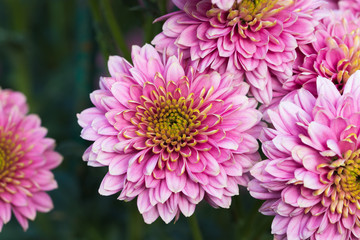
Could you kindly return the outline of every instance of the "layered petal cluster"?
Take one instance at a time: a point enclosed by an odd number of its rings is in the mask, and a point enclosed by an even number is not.
[[[100,81],[100,89],[91,93],[91,101],[95,106],[85,110],[78,115],[79,124],[83,127],[81,135],[85,140],[95,141],[86,151],[83,158],[91,166],[108,166],[108,171],[99,188],[99,194],[109,195],[121,192],[118,199],[129,201],[137,197],[138,208],[146,223],[154,222],[159,216],[167,223],[174,218],[178,218],[181,212],[186,216],[192,215],[196,205],[204,198],[214,207],[230,207],[231,196],[238,194],[238,185],[247,185],[249,178],[249,170],[259,158],[256,137],[259,131],[260,112],[255,109],[257,100],[246,98],[249,87],[245,82],[234,87],[232,74],[220,74],[216,72],[198,73],[189,68],[189,71],[184,71],[184,67],[177,57],[161,58],[158,52],[149,44],[141,48],[134,45],[132,52],[133,66],[121,57],[111,57],[108,64],[111,77],[103,77]]]
[[[317,78],[317,98],[304,88],[290,94],[280,102],[278,109],[268,112],[274,128],[265,129],[261,137],[263,152],[269,158],[256,164],[250,173],[255,177],[249,184],[250,194],[256,198],[266,200],[260,210],[264,215],[275,215],[272,225],[272,232],[276,239],[317,239],[321,240],[334,239],[360,239],[360,143],[359,139],[360,129],[360,71],[356,71],[348,80],[341,95],[334,83],[322,77]]]
[[[11,219],[11,211],[25,231],[28,227],[28,220],[34,220],[36,216],[36,211],[47,212],[53,208],[52,200],[46,192],[57,188],[57,184],[51,171],[60,164],[62,157],[54,149],[55,143],[53,139],[46,138],[47,130],[41,126],[40,118],[35,115],[27,115],[27,106],[25,96],[18,92],[0,89],[0,229]]]
[[[299,52],[298,62],[294,70],[294,76],[284,84],[284,88],[290,91],[303,87],[316,94],[316,77],[321,76],[330,79],[337,87],[340,92],[342,92],[346,82],[353,73],[360,69],[360,18],[354,18],[350,12],[330,11],[322,20],[315,33],[316,37],[316,41],[312,43],[300,47],[302,52]]]
[[[299,45],[309,43],[314,40],[314,28],[317,23],[314,17],[314,12],[319,6],[320,2],[311,0],[265,0],[255,1],[249,0],[235,1],[186,0],[188,1],[174,1],[181,10],[162,17],[162,19],[167,19],[163,26],[163,32],[156,36],[152,42],[157,49],[171,55],[177,52],[179,47],[186,57],[201,72],[210,68],[221,72],[225,70],[233,72],[242,80],[244,75],[246,81],[250,84],[252,93],[258,101],[269,105],[272,98],[273,80],[283,82],[292,75],[292,66],[296,57],[296,49]],[[233,2],[230,9],[216,4]]]

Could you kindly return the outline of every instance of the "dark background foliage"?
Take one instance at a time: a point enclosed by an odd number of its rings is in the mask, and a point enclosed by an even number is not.
[[[0,239],[11,240],[28,239],[45,240],[49,239],[84,240],[151,239],[190,239],[196,236],[199,226],[203,239],[272,239],[270,232],[271,217],[266,217],[259,214],[258,209],[261,203],[252,199],[244,188],[240,190],[241,194],[233,198],[232,208],[228,209],[213,209],[206,203],[200,203],[196,210],[196,217],[188,218],[181,216],[177,223],[164,224],[160,219],[150,225],[146,225],[138,212],[135,201],[126,203],[118,200],[116,195],[105,197],[98,194],[97,190],[107,169],[89,167],[82,160],[82,154],[90,144],[79,137],[81,129],[77,123],[76,114],[90,106],[89,93],[98,87],[98,79],[100,75],[107,76],[106,62],[109,55],[120,55],[129,59],[132,44],[142,45],[150,41],[161,29],[161,23],[152,24],[154,19],[175,9],[165,0],[112,0],[0,0],[0,86],[23,92],[27,97],[31,113],[36,113],[41,117],[43,126],[48,129],[48,136],[57,140],[57,149],[64,157],[63,163],[54,172],[60,188],[50,192],[55,208],[49,213],[38,213],[35,221],[31,222],[28,231],[24,232],[13,216],[11,221],[3,227]]]

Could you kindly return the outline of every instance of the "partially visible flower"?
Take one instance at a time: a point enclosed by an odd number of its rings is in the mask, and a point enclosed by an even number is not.
[[[303,51],[299,53],[298,61],[294,70],[294,76],[284,83],[284,88],[290,91],[303,87],[316,94],[316,80],[317,76],[321,76],[330,79],[337,87],[340,92],[342,92],[346,82],[355,71],[360,70],[360,19],[352,16],[350,12],[330,11],[328,15],[322,19],[321,23],[315,33],[316,37],[316,42],[299,47]]]
[[[192,215],[196,205],[204,198],[214,207],[230,207],[231,196],[238,194],[238,185],[247,185],[249,170],[259,158],[256,137],[259,131],[260,112],[255,109],[256,101],[245,96],[249,88],[246,82],[234,87],[231,74],[220,74],[216,72],[198,73],[189,68],[189,71],[184,71],[184,67],[176,56],[162,58],[150,44],[143,47],[134,46],[132,50],[133,66],[121,57],[110,57],[109,62],[109,69],[111,76],[100,79],[100,89],[91,93],[91,99],[95,107],[87,109],[78,115],[79,124],[83,127],[81,137],[94,142],[86,151],[83,158],[91,166],[108,166],[108,172],[104,178],[99,189],[100,194],[109,195],[121,192],[118,199],[129,201],[137,197],[138,208],[146,223],[154,222],[159,216],[167,223],[174,218],[178,218],[181,212],[186,216]]]
[[[273,98],[270,104],[266,106],[262,105],[260,109],[263,113],[264,120],[269,121],[267,110],[276,107],[284,96],[290,92],[303,87],[316,96],[316,80],[318,75],[327,78],[334,82],[341,93],[343,87],[350,75],[360,68],[360,63],[359,59],[360,53],[360,20],[350,14],[352,13],[326,9],[318,13],[317,17],[321,19],[320,24],[317,25],[315,33],[316,41],[308,44],[302,45],[297,50],[297,57],[293,68],[294,75],[286,81],[281,86],[274,84],[273,91]]]
[[[28,109],[24,95],[18,92],[0,89],[0,231],[3,225],[9,221],[13,212],[18,221],[25,231],[28,227],[28,219],[34,220],[37,211],[43,212],[47,212],[53,208],[52,200],[46,192],[57,188],[57,184],[51,171],[60,164],[62,158],[58,153],[54,151],[54,140],[49,138],[45,138],[47,130],[40,125],[41,123],[39,117],[35,115],[26,115]]]
[[[314,38],[314,28],[317,23],[314,17],[314,11],[320,6],[320,1],[306,0],[289,1],[285,0],[267,0],[255,1],[249,0],[237,1],[183,0],[174,2],[181,10],[167,15],[161,18],[168,18],[163,26],[163,32],[156,36],[153,41],[157,49],[171,55],[177,52],[179,47],[183,52],[184,57],[193,63],[200,73],[210,68],[219,71],[231,71],[240,78],[244,75],[246,81],[251,85],[251,92],[259,102],[269,104],[272,98],[272,76],[281,83],[292,75],[292,68],[296,55],[295,49],[300,45],[312,42]],[[215,4],[234,2],[230,9],[226,10]]]
[[[276,239],[315,239],[319,240],[336,239],[360,239],[360,143],[359,139],[360,131],[360,71],[356,71],[348,80],[341,94],[332,82],[322,77],[317,78],[317,98],[303,88],[293,92],[280,102],[278,109],[269,112],[270,119],[274,128],[265,129],[261,138],[263,151],[268,158],[254,166],[250,173],[255,177],[249,184],[249,190],[251,195],[256,198],[266,200],[259,211],[266,215],[275,215],[272,225],[272,232]]]

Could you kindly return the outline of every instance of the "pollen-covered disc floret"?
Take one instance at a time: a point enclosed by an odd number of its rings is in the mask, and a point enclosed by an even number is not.
[[[189,94],[186,98],[182,96],[178,100],[172,96],[171,92],[167,92],[165,88],[161,87],[156,92],[155,89],[152,93],[154,101],[143,96],[141,97],[145,100],[143,108],[144,112],[138,112],[141,122],[145,126],[147,126],[145,133],[139,123],[139,129],[136,133],[140,136],[148,137],[151,141],[146,141],[146,146],[150,147],[159,145],[169,153],[176,152],[180,152],[181,148],[187,146],[195,146],[197,135],[202,134],[207,130],[206,128],[202,129],[199,128],[202,122],[207,117],[206,112],[210,110],[212,106],[210,106],[200,112],[199,108],[201,108],[204,102],[204,98],[199,102],[194,101],[194,94]],[[169,83],[174,85],[174,82]]]
[[[353,151],[349,150],[343,154],[343,157],[334,160],[330,163],[325,163],[318,166],[318,169],[323,169],[328,171],[327,179],[324,179],[324,182],[334,182],[334,188],[331,194],[332,199],[332,203],[329,209],[334,213],[335,211],[340,214],[342,213],[344,217],[348,217],[349,215],[355,213],[348,213],[353,209],[349,209],[349,205],[354,203],[360,208],[360,159],[359,157],[360,149]],[[357,141],[357,136],[352,134],[346,138],[345,137],[345,141]]]
[[[328,15],[322,19],[316,31],[316,41],[301,48],[302,52],[299,55],[299,62],[294,69],[294,76],[285,83],[284,88],[290,91],[300,87],[304,87],[313,93],[316,93],[316,80],[317,76],[321,76],[330,79],[337,87],[341,93],[345,85],[350,76],[355,72],[360,69],[360,18],[356,18],[352,16],[351,12],[329,11]]]
[[[45,137],[47,130],[40,126],[40,119],[35,115],[26,115],[28,109],[24,95],[18,92],[0,89],[0,214],[0,229],[11,219],[11,212],[13,212],[18,221],[25,231],[28,227],[28,219],[34,220],[37,211],[43,212],[47,212],[53,208],[52,202],[46,191],[52,190],[56,188],[57,184],[50,170],[56,167],[60,164],[62,157],[54,151],[54,140]]]
[[[180,60],[174,56],[162,60],[158,52],[149,44],[143,47],[133,47],[132,54],[133,66],[120,57],[111,57],[109,61],[110,78],[101,78],[100,89],[91,93],[91,99],[95,107],[87,109],[78,115],[79,123],[83,128],[81,136],[85,139],[95,141],[84,154],[84,159],[92,166],[108,166],[108,172],[104,178],[99,190],[101,195],[109,195],[120,192],[119,199],[128,201],[137,197],[138,208],[147,223],[155,221],[159,216],[167,223],[179,216],[181,212],[186,216],[192,215],[196,205],[204,198],[214,207],[230,207],[231,196],[238,194],[238,185],[247,185],[249,168],[259,159],[256,137],[259,131],[260,112],[255,109],[257,101],[246,97],[249,86],[245,83],[234,85],[232,74],[226,73],[222,75],[214,71],[205,73],[194,72],[191,66],[186,73]]]
[[[317,78],[317,97],[303,88],[288,95],[281,101],[278,108],[274,110],[269,110],[269,116],[274,128],[265,130],[262,137],[263,150],[268,159],[256,164],[250,173],[256,178],[249,183],[250,194],[256,198],[267,200],[259,210],[266,215],[275,215],[272,226],[272,231],[276,239],[360,239],[360,233],[360,113],[360,71],[357,71],[348,79],[341,94],[333,83],[327,79],[321,77]]]
[[[230,8],[217,5],[209,0],[173,1],[181,10],[163,17],[167,19],[163,26],[163,32],[156,36],[153,41],[157,49],[170,55],[176,53],[179,47],[186,58],[201,72],[211,68],[219,72],[231,71],[242,81],[244,76],[246,82],[250,84],[252,93],[258,101],[269,105],[272,98],[274,81],[282,83],[292,75],[292,66],[296,57],[295,50],[299,45],[312,42],[314,38],[314,28],[316,22],[313,15],[315,10],[319,5],[319,1],[301,0],[250,0],[234,1]]]

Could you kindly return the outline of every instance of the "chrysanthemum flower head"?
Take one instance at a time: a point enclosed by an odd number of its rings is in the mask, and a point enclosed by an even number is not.
[[[330,239],[360,239],[360,144],[359,140],[360,128],[360,71],[356,71],[348,80],[341,94],[332,82],[322,77],[317,78],[317,93],[318,97],[314,97],[308,90],[301,89],[290,94],[280,103],[277,110],[269,111],[269,115],[274,128],[265,130],[262,139],[263,152],[269,158],[256,164],[250,173],[256,178],[249,183],[249,189],[252,196],[256,198],[266,200],[260,210],[265,215],[275,215],[272,226],[272,232],[276,239],[317,239],[321,240]]]
[[[157,49],[171,55],[179,48],[184,52],[184,57],[191,60],[201,73],[210,68],[218,71],[224,68],[228,71],[234,72],[238,76],[244,75],[246,81],[251,85],[251,92],[260,102],[268,104],[272,98],[272,79],[282,82],[292,75],[292,66],[296,56],[295,49],[301,44],[309,43],[314,40],[314,27],[316,23],[313,15],[314,11],[319,5],[319,1],[305,0],[260,0],[254,1],[250,0],[234,1],[186,0],[188,1],[176,1],[178,6],[181,10],[163,17],[168,18],[163,26],[163,32],[156,36],[153,41]],[[217,6],[221,2],[233,2],[230,9]]]
[[[256,136],[261,115],[256,109],[256,101],[245,96],[249,87],[245,82],[233,87],[232,74],[221,75],[216,72],[196,73],[190,67],[188,72],[176,56],[162,58],[150,44],[141,48],[134,45],[132,52],[133,66],[121,57],[110,57],[109,62],[109,69],[111,76],[100,79],[100,89],[91,93],[91,99],[95,107],[87,109],[78,115],[79,123],[83,128],[81,135],[83,138],[95,142],[85,151],[84,158],[90,166],[108,166],[108,171],[101,184],[99,191],[103,196],[121,192],[118,199],[128,201],[137,197],[138,208],[146,223],[154,222],[159,216],[167,223],[178,217],[181,211],[186,217],[192,215],[196,205],[204,198],[215,207],[230,207],[231,196],[238,194],[238,184],[246,185],[248,181],[248,170],[258,159]]]
[[[41,123],[39,117],[35,115],[26,115],[28,109],[24,95],[18,92],[0,89],[0,229],[11,219],[11,211],[25,231],[28,227],[28,219],[34,220],[37,211],[43,212],[47,212],[53,208],[52,200],[46,192],[57,188],[57,184],[51,171],[60,164],[62,158],[58,153],[54,151],[54,140],[49,138],[45,138],[47,130],[40,125]]]
[[[343,91],[346,82],[353,73],[360,69],[360,18],[356,18],[352,16],[351,12],[347,11],[328,11],[328,14],[322,20],[316,31],[316,41],[310,44],[301,46],[302,53],[299,52],[299,59],[294,70],[294,76],[284,83],[284,88],[291,91],[297,88],[304,87],[315,94],[316,92],[316,80],[317,76],[321,76],[330,79],[337,87],[340,92]]]

